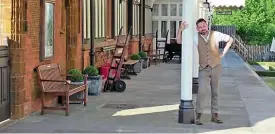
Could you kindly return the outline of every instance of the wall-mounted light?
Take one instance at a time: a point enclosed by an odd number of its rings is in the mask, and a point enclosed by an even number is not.
[[[206,0],[207,1],[203,2],[203,7],[205,8],[209,8],[210,7],[210,3]]]

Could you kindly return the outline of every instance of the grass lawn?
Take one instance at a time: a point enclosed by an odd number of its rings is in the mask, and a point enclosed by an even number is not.
[[[272,88],[275,92],[275,77],[262,77],[269,87]]]
[[[275,62],[259,62],[257,63],[263,67],[267,68],[267,70],[269,66],[275,67]]]
[[[265,69],[267,71],[260,71],[258,72],[256,71],[258,75],[262,78],[269,87],[275,91],[275,77],[274,73],[275,69],[275,62],[261,62],[253,61],[249,61],[247,62],[251,65],[258,65]],[[267,77],[268,76],[270,77]]]

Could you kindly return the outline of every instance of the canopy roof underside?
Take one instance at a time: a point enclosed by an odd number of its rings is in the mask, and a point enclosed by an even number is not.
[[[211,7],[213,7],[217,9],[217,8],[220,9],[237,9],[241,8],[245,6],[245,0],[211,0],[210,3]]]

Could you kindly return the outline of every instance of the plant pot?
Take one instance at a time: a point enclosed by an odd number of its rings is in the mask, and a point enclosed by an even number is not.
[[[98,75],[99,76],[88,76],[87,84],[88,86],[88,95],[95,96],[101,95],[100,94],[102,86],[102,76]]]
[[[134,72],[136,73],[140,73],[142,70],[142,68],[144,60],[142,59],[140,59],[140,61],[134,65]]]
[[[70,96],[70,100],[72,100],[83,99],[84,97],[84,96],[83,92],[79,92],[77,93],[76,93]],[[69,84],[74,85],[82,85],[85,83],[83,82],[72,82]],[[72,103],[76,104],[80,104],[84,102],[82,101],[83,102],[76,101],[70,101],[71,105]]]
[[[144,69],[148,67],[149,67],[149,58],[147,57],[141,59],[143,59],[142,69],[143,67]]]

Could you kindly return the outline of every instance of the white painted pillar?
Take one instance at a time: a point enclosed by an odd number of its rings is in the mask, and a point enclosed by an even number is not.
[[[196,47],[193,45],[193,70],[192,72],[193,72],[192,74],[193,78],[198,78],[199,68],[199,58],[198,51],[197,47]],[[195,8],[193,8],[194,12],[192,13],[194,13],[193,22],[192,21],[193,25],[193,32],[192,36],[193,34],[192,38],[193,40],[191,41],[195,40],[193,39],[195,32],[196,34],[197,29],[196,31],[196,24],[195,24],[198,19],[199,15],[199,11],[200,7],[199,9],[200,6],[198,0],[194,0],[195,2]],[[192,42],[192,44],[195,44],[193,42]]]
[[[190,124],[194,123],[194,107],[192,101],[192,85],[193,85],[192,81],[193,77],[192,78],[193,68],[193,50],[194,46],[193,42],[194,32],[193,26],[194,24],[193,15],[192,11],[196,10],[195,8],[196,1],[194,0],[182,0],[183,10],[182,17],[182,21],[186,21],[188,23],[189,27],[182,32],[182,45],[181,72],[181,102],[179,107],[179,111],[178,122],[181,123],[186,124]]]
[[[193,0],[183,0],[183,11],[182,20],[187,22],[189,26],[189,28],[185,29],[182,33],[182,51],[181,77],[181,99],[184,100],[192,100],[192,82],[193,62],[193,51],[189,51],[192,50],[194,45],[193,42],[193,29],[194,25],[193,14],[189,11],[193,11],[195,6],[195,1]]]
[[[203,12],[202,3],[200,1],[199,6],[199,18],[202,18],[203,14],[202,16]]]

